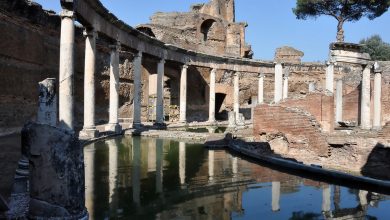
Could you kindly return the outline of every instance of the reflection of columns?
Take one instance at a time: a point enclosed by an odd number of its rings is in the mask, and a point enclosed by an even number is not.
[[[286,70],[284,75],[283,78],[283,99],[287,99],[288,97],[288,86],[289,74],[287,70]]]
[[[236,72],[234,74],[234,105],[235,119],[237,123],[239,120],[239,109],[240,105],[239,94],[239,83],[240,73]]]
[[[327,90],[333,94],[334,90],[334,63],[328,62],[325,64],[327,65],[326,74],[326,90]]]
[[[283,67],[281,63],[276,63],[275,66],[275,77],[274,94],[274,102],[277,103],[281,101],[282,100],[283,86],[282,88],[283,80]]]
[[[359,202],[362,207],[367,206],[365,205],[369,205],[368,204],[367,198],[368,192],[363,190],[359,190]]]
[[[258,81],[258,104],[263,104],[264,102],[264,81],[265,75],[263,74],[259,74],[258,77],[259,78]]]
[[[187,65],[183,65],[181,74],[180,83],[180,122],[186,123],[186,117],[187,99],[187,73],[188,67]]]
[[[322,211],[327,212],[331,210],[331,189],[329,185],[323,188],[322,208]]]
[[[382,71],[379,66],[377,62],[375,64],[374,73],[375,71],[374,82],[374,113],[373,128],[379,130],[380,130],[382,125],[381,122],[381,98],[382,88],[381,90],[382,82]]]
[[[85,47],[85,58],[84,81],[84,124],[82,132],[81,131],[80,136],[93,137],[97,137],[98,133],[95,126],[95,74],[96,40],[97,35],[95,31],[89,30],[85,30],[84,34],[86,38]]]
[[[141,202],[140,201],[141,184],[140,180],[141,176],[141,149],[140,138],[138,137],[133,137],[132,140],[132,148],[133,152],[132,165],[132,182],[133,198],[133,202],[139,206]]]
[[[133,127],[135,128],[140,126],[141,124],[141,110],[142,90],[141,78],[142,72],[142,53],[140,50],[135,56],[133,61],[134,65],[134,91],[133,112]]]
[[[237,175],[238,171],[238,158],[236,157],[232,157],[232,168],[233,176],[235,177]]]
[[[343,82],[341,79],[336,82],[336,115],[335,120],[336,118],[336,123],[339,122],[343,121]]]
[[[280,209],[280,182],[272,182],[272,211],[275,212],[279,211]]]
[[[208,152],[208,168],[209,182],[212,182],[214,178],[214,151],[210,150]]]
[[[156,142],[156,182],[156,192],[158,193],[162,193],[163,191],[163,151],[163,140],[159,139],[157,139]]]
[[[74,130],[74,96],[73,98],[74,90],[74,41],[75,37],[74,16],[74,12],[64,9],[61,13],[61,28],[60,51],[60,57],[59,80],[59,121],[61,126],[67,129]]]
[[[216,73],[216,69],[212,69],[210,73],[210,78],[209,101],[209,122],[215,122],[215,87]]]
[[[157,71],[157,92],[156,119],[156,123],[159,124],[164,124],[164,67],[165,61],[166,60],[162,59],[158,62]]]
[[[370,105],[370,84],[371,78],[370,80],[371,70],[371,65],[369,64],[364,68],[363,72],[361,86],[361,120],[360,124],[362,129],[369,129],[371,128]]]
[[[185,184],[185,179],[186,175],[185,171],[186,167],[186,144],[184,142],[180,142],[179,145],[179,171],[180,183],[181,185]]]
[[[109,111],[109,124],[106,129],[107,130],[112,131],[116,133],[120,133],[121,132],[121,128],[118,122],[118,118],[119,96],[119,52],[118,52],[120,44],[119,45],[119,41],[116,45],[111,45],[110,47],[111,51],[110,66],[110,90]]]
[[[84,148],[84,152],[85,170],[85,188],[86,188],[85,192],[86,198],[85,196],[85,201],[86,207],[88,211],[90,219],[94,219],[94,169],[95,147],[94,143],[93,143],[88,146]]]
[[[109,150],[109,201],[110,205],[112,203],[114,194],[116,189],[118,170],[118,151],[117,146],[115,142],[115,140],[110,140],[106,142],[108,144]]]

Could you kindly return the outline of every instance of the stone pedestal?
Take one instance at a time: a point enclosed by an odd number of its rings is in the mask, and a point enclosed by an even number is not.
[[[157,96],[156,115],[156,124],[158,124],[163,125],[164,123],[164,69],[165,61],[166,60],[162,59],[158,62],[157,71],[157,87],[156,85],[157,91]]]
[[[279,103],[282,99],[283,91],[283,67],[281,63],[276,63],[275,66],[275,77],[274,94],[274,101],[275,103]]]
[[[109,115],[109,123],[106,127],[106,131],[112,131],[110,132],[120,133],[121,131],[122,130],[118,120],[119,95],[119,53],[118,51],[120,46],[119,42],[115,45],[111,45],[110,47],[111,51],[110,66],[110,94]]]
[[[209,122],[213,123],[216,121],[215,118],[215,87],[216,73],[216,69],[212,69],[210,73],[210,86],[209,93],[210,91],[209,98]]]
[[[363,70],[361,86],[361,116],[360,125],[362,129],[371,129],[371,110],[370,106],[371,102],[371,84],[370,86],[371,78],[370,80],[371,72],[371,67],[372,67],[369,63]]]
[[[264,81],[265,75],[263,74],[259,74],[258,77],[259,77],[258,86],[258,104],[263,104],[264,102]]]
[[[66,129],[70,130],[74,129],[74,68],[74,43],[75,37],[74,16],[74,12],[64,9],[61,13],[61,31],[60,48],[59,89],[59,120],[60,126]]]
[[[188,67],[187,65],[183,65],[181,74],[180,83],[180,117],[179,121],[182,123],[186,123],[187,122],[186,118],[187,110],[187,73]]]
[[[382,85],[382,71],[378,64],[379,63],[375,63],[374,68],[374,74],[375,72],[374,79],[374,113],[373,124],[373,128],[377,130],[380,130],[382,126],[381,117],[381,110],[382,105],[381,101]]]
[[[37,123],[43,124],[47,124],[52,126],[56,126],[57,124],[57,95],[56,88],[57,86],[56,79],[52,78],[49,78],[39,83],[39,105],[37,115]]]
[[[142,52],[138,52],[134,58],[134,91],[133,112],[133,128],[140,127],[141,125],[141,110],[142,90],[142,84],[141,80],[142,72]]]
[[[83,129],[80,133],[79,136],[83,138],[93,138],[98,137],[99,133],[96,128],[95,123],[95,75],[96,45],[96,41],[97,33],[91,30],[87,30],[83,33],[86,38],[85,53],[85,58],[84,81],[84,124]]]

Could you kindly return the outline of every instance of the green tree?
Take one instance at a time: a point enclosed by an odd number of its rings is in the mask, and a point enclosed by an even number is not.
[[[374,60],[386,61],[390,61],[390,44],[383,41],[379,35],[374,35],[366,39],[362,39],[359,43],[364,44],[363,51],[370,54],[371,58]]]
[[[293,7],[293,11],[297,18],[298,19],[316,18],[322,15],[327,15],[333,17],[338,21],[337,30],[337,42],[344,42],[344,33],[343,26],[345,22],[351,22],[356,21],[363,17],[367,17],[372,20],[380,16],[387,11],[390,5],[390,0],[297,0],[295,9]]]

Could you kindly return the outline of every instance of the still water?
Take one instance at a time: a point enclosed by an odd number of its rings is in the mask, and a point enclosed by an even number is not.
[[[390,196],[328,184],[303,178],[273,170],[245,160],[235,156],[223,150],[209,151],[201,145],[160,139],[121,137],[116,139],[95,143],[88,146],[84,149],[86,178],[86,203],[91,219],[273,219],[390,219]]]

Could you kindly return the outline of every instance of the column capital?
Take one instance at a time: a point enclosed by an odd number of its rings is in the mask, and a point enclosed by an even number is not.
[[[240,77],[241,73],[240,75],[240,72],[232,71],[234,76]]]
[[[75,14],[74,11],[66,9],[62,9],[62,11],[60,13],[60,17],[63,18],[70,18],[74,19],[75,18]]]
[[[134,58],[142,58],[143,54],[143,52],[142,51],[138,51],[138,52],[134,54]]]
[[[189,67],[189,65],[185,64],[181,67],[184,69],[188,69]]]
[[[98,37],[98,33],[92,28],[91,29],[89,28],[85,28],[83,32],[83,36],[86,37],[92,37],[96,38]]]
[[[112,50],[119,50],[121,46],[120,42],[118,40],[116,43],[109,45],[109,48]]]
[[[217,71],[217,69],[216,68],[212,68],[211,71],[212,72],[216,73]]]
[[[382,74],[383,71],[379,63],[377,62],[375,62],[374,65],[374,73],[376,74],[379,73],[377,74]]]
[[[282,62],[274,62],[273,61],[274,65],[278,65],[279,64],[283,66],[286,65]]]
[[[158,62],[159,63],[165,64],[166,62],[165,58],[160,58]]]
[[[258,78],[265,78],[265,74],[263,73],[259,73],[258,76]]]

